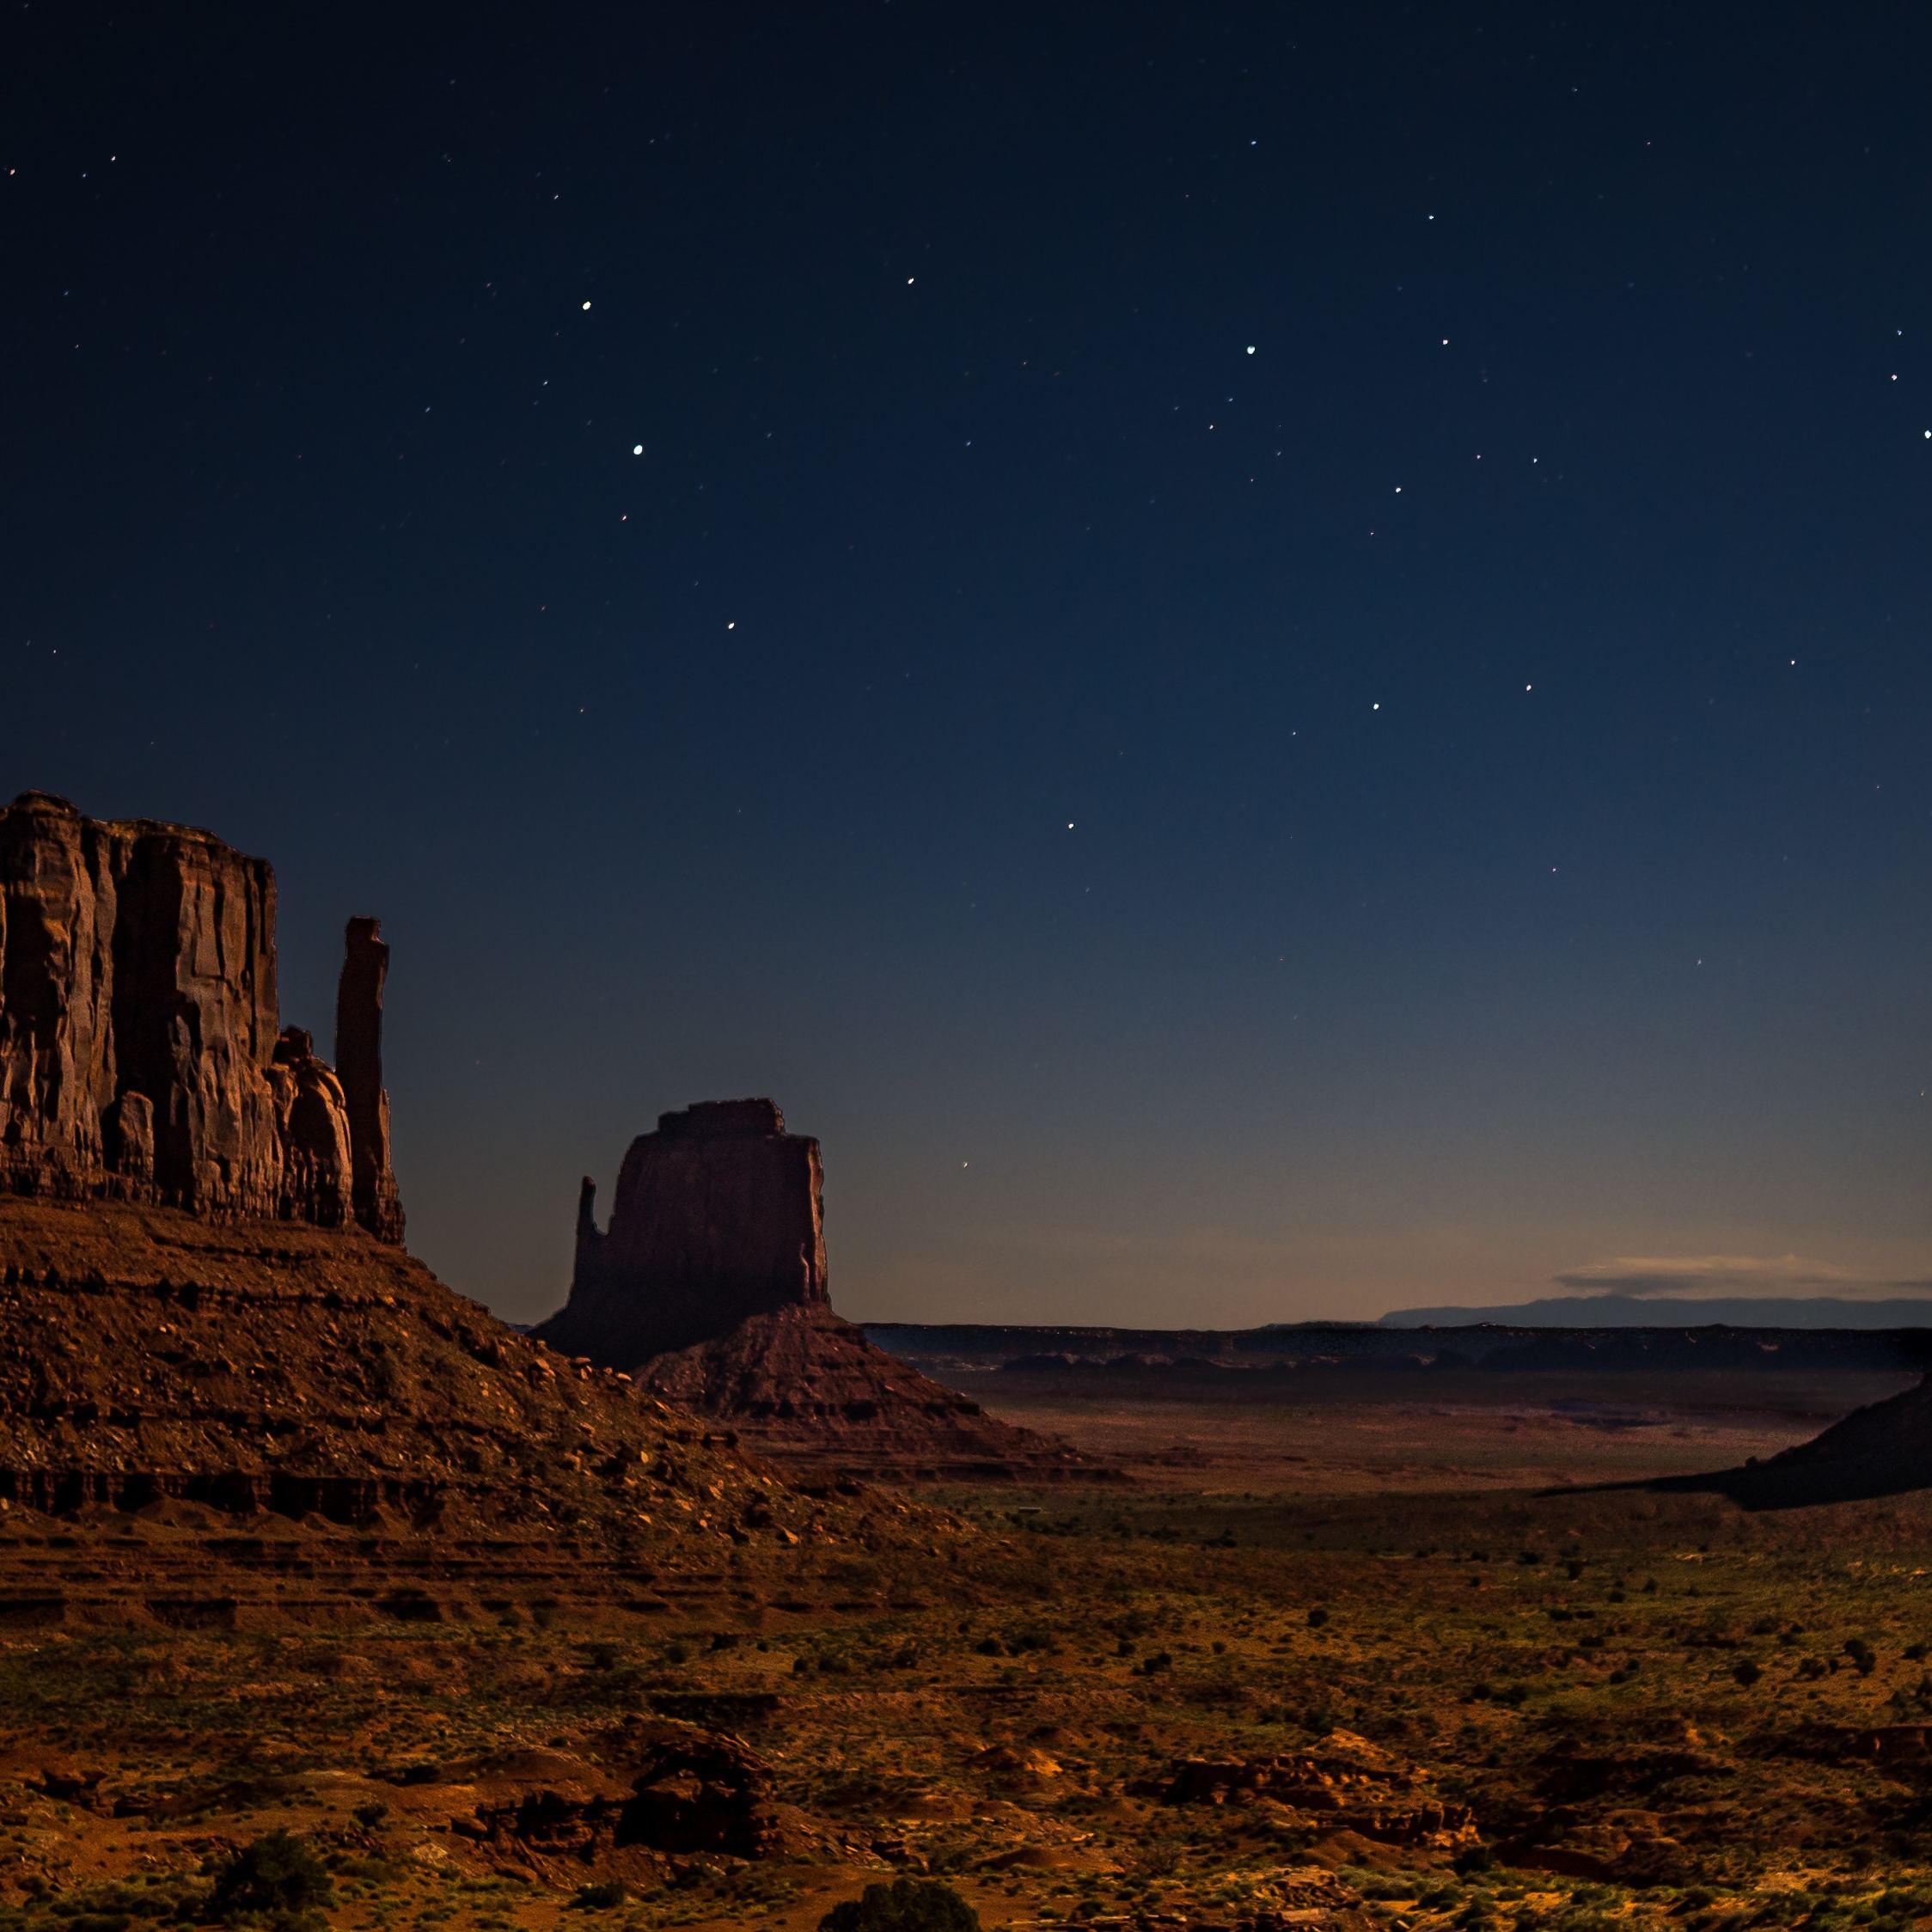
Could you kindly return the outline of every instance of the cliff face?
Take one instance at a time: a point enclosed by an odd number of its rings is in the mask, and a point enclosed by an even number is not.
[[[721,1335],[749,1318],[787,1306],[827,1305],[822,1162],[816,1140],[787,1134],[779,1108],[767,1099],[703,1104],[660,1116],[657,1131],[634,1140],[621,1165],[608,1232],[595,1225],[593,1183],[584,1180],[579,1202],[576,1263],[569,1303],[537,1331],[554,1346],[627,1370],[651,1356]]]
[[[0,1192],[74,1200],[114,1198],[179,1206],[198,1214],[301,1220],[331,1227],[358,1222],[385,1240],[400,1241],[403,1221],[388,1162],[386,1099],[380,1091],[381,994],[386,954],[371,920],[352,921],[338,1018],[355,1067],[348,1087],[315,1053],[308,1033],[278,1028],[272,870],[198,829],[145,821],[96,822],[46,794],[27,793],[0,812]]]

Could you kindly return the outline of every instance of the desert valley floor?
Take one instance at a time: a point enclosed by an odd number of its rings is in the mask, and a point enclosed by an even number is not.
[[[1124,1385],[1096,1403],[1045,1377],[1013,1379],[1011,1419],[1061,1431],[1137,1478],[1122,1485],[827,1493],[775,1536],[682,1537],[589,1560],[551,1534],[427,1533],[394,1509],[355,1526],[168,1499],[52,1515],[15,1503],[0,1519],[0,1926],[74,1932],[204,1921],[218,1875],[244,1847],[285,1829],[327,1867],[328,1923],[358,1928],[815,1927],[831,1904],[897,1874],[944,1877],[993,1926],[1902,1925],[1932,1914],[1932,1496],[1750,1513],[1716,1495],[1546,1492],[1550,1485],[1707,1469],[1779,1448],[1911,1379],[1896,1375],[1552,1379],[1368,1378],[1269,1402],[1188,1399]]]

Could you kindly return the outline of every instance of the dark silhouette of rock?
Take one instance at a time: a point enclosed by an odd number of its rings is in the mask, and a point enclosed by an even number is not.
[[[1781,1508],[1877,1498],[1932,1487],[1932,1378],[1897,1395],[1853,1410],[1812,1440],[1769,1458],[1715,1473],[1655,1479],[1643,1487],[1660,1490],[1724,1494],[1749,1509]]]
[[[282,1032],[278,1015],[274,875],[266,862],[240,854],[204,830],[150,821],[99,822],[48,794],[28,792],[0,812],[0,1192],[70,1200],[119,1199],[178,1206],[197,1214],[302,1220],[330,1228],[358,1221],[386,1240],[400,1239],[402,1220],[389,1168],[379,1056],[381,965],[353,929],[345,979],[358,1057],[354,1102],[299,1029]],[[356,1200],[358,1168],[367,1169],[367,1211]]]
[[[585,1178],[579,1198],[575,1271],[568,1305],[536,1331],[553,1345],[605,1365],[628,1368],[655,1355],[720,1336],[748,1318],[792,1305],[827,1305],[822,1161],[816,1140],[788,1134],[778,1106],[766,1098],[705,1104],[660,1116],[657,1130],[634,1140],[621,1167],[608,1229],[600,1232],[594,1219],[594,1183]]]
[[[390,952],[375,918],[359,917],[349,920],[345,933],[345,955],[338,991],[335,1040],[336,1070],[344,1094],[352,1152],[352,1198],[355,1220],[381,1238],[400,1244],[403,1238],[404,1218],[390,1162],[389,1103],[382,1084],[382,1002]]]
[[[1116,1473],[1087,1462],[1067,1446],[985,1414],[978,1405],[878,1348],[830,1309],[828,1288],[819,1142],[786,1133],[782,1114],[769,1099],[703,1104],[660,1116],[657,1131],[633,1140],[622,1165],[608,1230],[596,1226],[593,1182],[584,1179],[579,1198],[575,1273],[567,1305],[534,1331],[552,1346],[608,1367],[630,1371],[662,1397],[728,1423],[743,1440],[790,1466],[835,1476],[960,1480],[1110,1479]]]

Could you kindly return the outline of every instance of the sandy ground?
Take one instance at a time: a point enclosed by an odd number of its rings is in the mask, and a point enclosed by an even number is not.
[[[1159,1379],[990,1374],[957,1378],[959,1385],[1006,1419],[1064,1437],[1093,1457],[1122,1466],[1141,1482],[1179,1490],[1342,1493],[1375,1489],[1463,1489],[1617,1481],[1722,1468],[1807,1440],[1839,1415],[1911,1385],[1911,1375],[1819,1373],[1568,1377],[1473,1373],[1430,1375],[1424,1390],[1415,1375],[1310,1377],[1304,1386],[1258,1400],[1220,1382],[1177,1388]]]

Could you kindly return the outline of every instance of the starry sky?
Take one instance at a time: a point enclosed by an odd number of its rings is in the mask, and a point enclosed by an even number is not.
[[[579,1174],[609,1185],[628,1137],[691,1100],[767,1092],[825,1146],[834,1298],[860,1318],[1244,1324],[1555,1293],[1557,1282],[1889,1284],[1932,1275],[1932,125],[1922,102],[1932,21],[1911,5],[1715,7],[857,4],[193,9],[8,3],[0,21],[1,790],[54,789],[94,813],[203,822],[278,868],[284,1018],[327,1030],[344,918],[376,912],[394,945],[388,1071],[412,1244],[450,1281],[521,1319],[561,1299]]]

